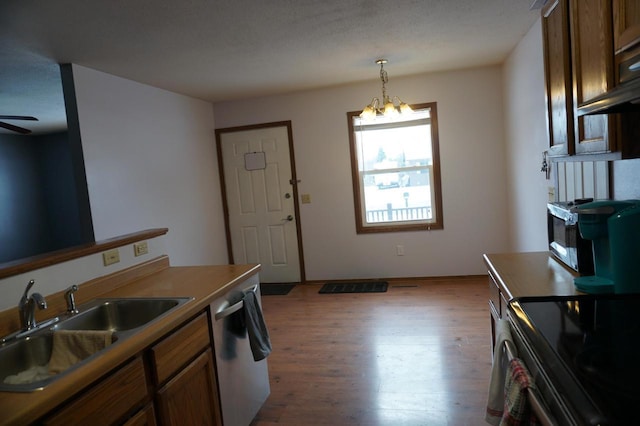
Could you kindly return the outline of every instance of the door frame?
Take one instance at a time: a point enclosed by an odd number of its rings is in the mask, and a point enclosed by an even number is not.
[[[292,127],[291,120],[283,121],[249,125],[215,129],[217,157],[224,217],[228,259],[229,264],[234,264],[231,235],[229,220],[229,212],[222,154],[221,134],[253,130],[257,130],[276,127],[286,127],[289,145],[289,151],[291,174],[290,182],[293,192],[294,210],[296,218],[296,234],[299,258],[300,278],[301,283],[306,281],[306,277],[304,265],[304,258],[301,227],[298,187],[299,181],[296,174]]]

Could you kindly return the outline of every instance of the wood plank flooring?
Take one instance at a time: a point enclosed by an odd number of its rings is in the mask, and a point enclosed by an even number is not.
[[[264,314],[274,349],[268,359],[271,394],[251,426],[284,425],[395,425],[483,425],[491,363],[487,278],[465,278],[447,280],[407,281],[390,281],[387,293],[331,294],[318,294],[321,285],[309,284],[298,285],[286,296],[262,296]]]

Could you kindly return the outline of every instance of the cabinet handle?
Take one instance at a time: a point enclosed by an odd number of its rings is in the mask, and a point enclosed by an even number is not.
[[[214,319],[218,321],[227,317],[238,311],[243,308],[244,304],[242,300],[215,314]],[[247,291],[251,291],[255,293],[258,289],[258,285],[256,285]]]

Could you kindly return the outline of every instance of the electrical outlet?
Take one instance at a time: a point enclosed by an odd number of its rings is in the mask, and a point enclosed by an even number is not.
[[[402,245],[397,245],[396,248],[397,256],[404,256],[404,246]]]
[[[118,249],[113,249],[102,253],[103,257],[104,266],[106,266],[120,262],[119,253]]]
[[[134,243],[133,248],[134,246],[134,253],[135,257],[143,255],[148,253],[148,246],[147,241],[143,241],[143,242]]]
[[[302,194],[301,197],[301,201],[304,205],[305,204],[311,203],[311,198],[310,194]]]

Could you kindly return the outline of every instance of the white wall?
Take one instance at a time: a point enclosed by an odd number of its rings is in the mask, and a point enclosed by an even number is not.
[[[483,68],[395,78],[391,68],[388,94],[400,96],[407,103],[437,102],[438,112],[444,219],[444,231],[407,232],[361,235],[356,235],[346,112],[360,109],[375,96],[380,96],[380,81],[375,79],[369,82],[285,95],[214,104],[216,127],[221,128],[286,120],[292,121],[296,167],[299,180],[299,193],[311,194],[312,204],[300,204],[302,233],[307,280],[361,278],[415,277],[481,274],[486,272],[482,262],[482,254],[486,252],[501,252],[507,249],[505,226],[506,196],[501,67]],[[396,256],[396,245],[404,245],[405,256]]]
[[[157,257],[166,254],[167,235],[157,237],[147,240],[148,246],[148,253],[138,257],[134,256],[133,244],[118,247],[120,262],[104,267],[102,253],[97,253],[79,258],[8,277],[0,280],[0,311],[18,306],[19,301],[29,280],[33,279],[35,283],[30,293],[37,292],[45,296],[64,290],[74,284],[79,285],[96,278],[117,272]],[[82,291],[82,286],[79,287],[79,295]]]
[[[548,148],[548,137],[546,127],[546,115],[541,20],[539,19],[519,43],[504,64],[504,91],[507,182],[509,212],[507,216],[511,219],[509,224],[510,242],[510,251],[520,252],[531,251],[543,251],[548,249],[546,214],[546,204],[548,200],[548,187],[553,185],[553,180],[546,180],[544,173],[540,172],[542,163],[542,152]]]
[[[96,241],[151,228],[169,228],[166,246],[172,265],[217,264],[228,262],[215,146],[213,109],[210,103],[169,92],[73,64],[73,70],[89,194]]]

